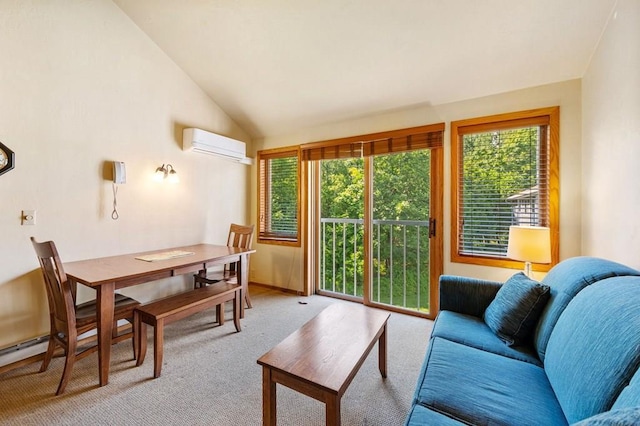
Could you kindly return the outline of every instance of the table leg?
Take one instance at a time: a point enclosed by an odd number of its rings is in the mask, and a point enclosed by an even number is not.
[[[248,288],[249,273],[248,266],[248,255],[242,256],[242,260],[243,268],[241,265],[242,275],[243,273],[245,278],[244,281],[244,287],[245,291],[244,298],[244,303],[246,303],[246,308],[252,309],[252,305]]]
[[[241,297],[240,318],[244,318],[245,306],[245,300],[248,301],[249,300],[248,289],[248,276],[247,259],[247,255],[241,255],[237,266],[238,282],[242,285]]]
[[[387,378],[387,324],[385,323],[383,327],[383,330],[381,334],[378,342],[379,356],[379,369],[383,378]]]
[[[270,368],[263,366],[263,426],[276,426],[276,384],[272,379],[272,372]]]
[[[326,404],[326,426],[341,426],[341,421],[340,396],[332,396],[327,399]]]
[[[108,384],[108,380],[110,364],[110,355],[112,340],[114,313],[114,297],[115,285],[113,282],[97,286],[97,313],[99,369],[99,385],[103,386]]]

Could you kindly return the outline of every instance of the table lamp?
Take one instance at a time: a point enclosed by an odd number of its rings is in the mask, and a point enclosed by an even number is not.
[[[530,276],[532,263],[551,263],[550,228],[546,227],[530,226],[510,226],[507,255],[511,259],[525,262],[524,272],[526,276]]]

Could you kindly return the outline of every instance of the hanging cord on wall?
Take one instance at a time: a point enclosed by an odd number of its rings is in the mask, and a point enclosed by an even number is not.
[[[111,216],[113,220],[117,220],[119,217],[119,215],[117,211],[117,197],[118,187],[115,181],[112,185],[113,191],[113,210]]]

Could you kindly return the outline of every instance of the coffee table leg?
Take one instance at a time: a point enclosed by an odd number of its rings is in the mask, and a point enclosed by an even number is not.
[[[383,378],[387,378],[387,324],[385,323],[383,330],[381,334],[378,342],[379,354],[379,369]]]
[[[276,384],[272,379],[271,369],[263,366],[263,426],[276,426]]]
[[[340,404],[340,396],[335,396],[333,397],[329,397],[326,402],[326,426],[341,426],[341,418],[340,411],[341,413]]]

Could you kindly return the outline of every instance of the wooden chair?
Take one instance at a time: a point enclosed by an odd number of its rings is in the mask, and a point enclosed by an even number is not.
[[[237,263],[225,264],[223,271],[212,274],[207,276],[206,268],[194,276],[194,288],[196,288],[217,283],[217,282],[238,283],[237,278]],[[227,242],[227,246],[250,249],[252,245],[254,229],[254,225],[245,226],[231,223]],[[244,293],[245,302],[248,308],[252,308],[250,297],[247,289]],[[246,270],[249,271],[249,254],[247,257],[247,266]]]
[[[97,350],[97,344],[78,352],[78,336],[97,327],[96,304],[95,300],[76,306],[76,288],[68,280],[55,245],[53,241],[39,243],[31,236],[32,243],[38,258],[46,287],[50,317],[50,330],[48,347],[41,367],[40,372],[46,371],[58,345],[62,347],[66,358],[62,377],[55,395],[63,394],[72,371],[75,361],[83,358]],[[132,323],[132,331],[118,335],[118,328],[114,324],[113,343],[119,342],[131,337],[133,345],[134,358],[138,357],[135,337],[138,332],[133,320],[135,308],[141,304],[137,301],[117,293],[115,299],[114,323],[123,318]]]

